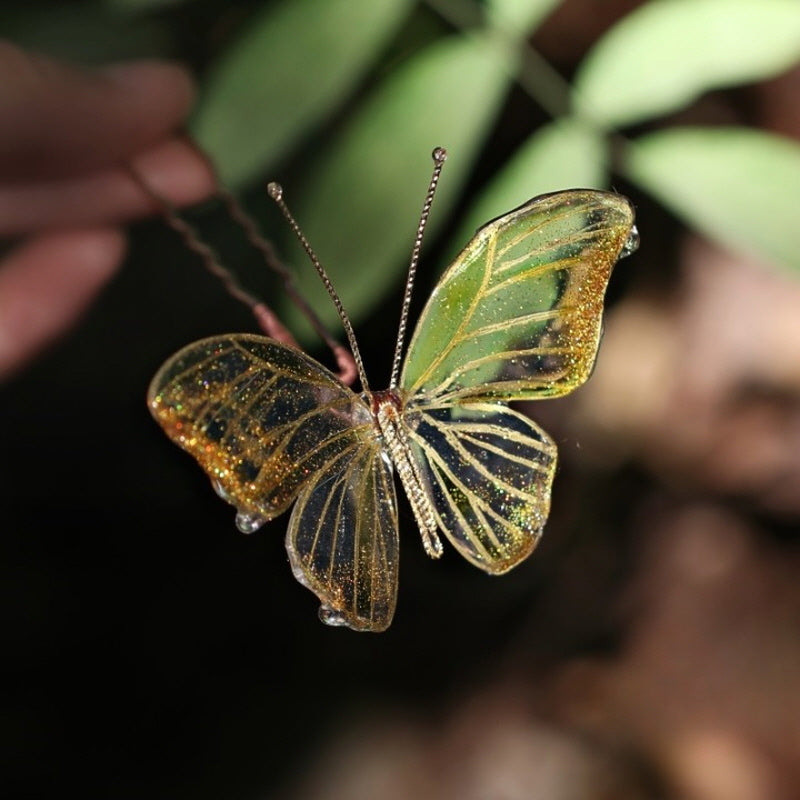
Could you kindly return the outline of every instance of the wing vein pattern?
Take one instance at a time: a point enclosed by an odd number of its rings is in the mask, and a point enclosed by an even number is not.
[[[633,212],[629,202],[617,194],[585,190],[573,190],[537,198],[481,228],[440,281],[424,309],[411,341],[400,384],[410,397],[447,397],[464,401],[483,398],[504,401],[564,395],[584,382],[591,372],[599,345],[604,295],[611,271],[633,234]]]
[[[193,343],[170,358],[153,379],[149,393],[150,409],[169,437],[196,458],[222,496],[243,513],[256,514],[268,520],[285,511],[306,483],[315,481],[321,469],[360,442],[376,438],[370,412],[364,402],[323,367],[302,352],[261,336],[239,334],[211,338]]]
[[[425,488],[436,514],[439,527],[458,551],[469,561],[487,572],[497,574],[507,571],[528,556],[537,543],[549,511],[550,492],[556,464],[556,448],[550,437],[530,419],[503,404],[481,403],[466,405],[443,403],[428,405],[423,402],[410,409],[408,417],[410,442],[420,464]]]
[[[287,550],[295,577],[317,595],[322,603],[320,615],[327,624],[346,625],[356,630],[381,631],[390,625],[396,602],[398,558],[398,533],[395,490],[390,466],[385,462],[377,442],[365,440],[324,471],[319,481],[301,491],[291,515],[286,541]]]

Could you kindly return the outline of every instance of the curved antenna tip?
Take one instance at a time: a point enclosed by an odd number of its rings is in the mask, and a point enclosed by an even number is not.
[[[267,192],[272,199],[277,202],[281,200],[283,196],[283,187],[279,183],[275,182],[270,182],[267,186]]]
[[[432,158],[434,162],[438,165],[443,164],[447,158],[447,150],[442,147],[436,147],[432,152]]]

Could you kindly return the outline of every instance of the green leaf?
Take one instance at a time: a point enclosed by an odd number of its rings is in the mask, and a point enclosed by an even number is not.
[[[85,65],[97,65],[113,61],[135,58],[164,56],[171,52],[170,33],[165,25],[154,19],[130,19],[125,15],[119,15],[96,3],[61,3],[27,4],[4,7],[0,14],[0,37],[5,38],[24,48],[45,53],[53,57],[78,62]]]
[[[170,8],[190,2],[190,0],[105,0],[105,5],[114,12],[130,13],[134,14],[148,12],[164,8]]]
[[[642,137],[631,146],[627,156],[627,174],[687,222],[723,244],[748,251],[770,261],[800,270],[800,248],[798,244],[798,210],[800,206],[800,145],[790,140],[759,131],[733,127],[729,128],[676,128]]]
[[[454,242],[454,254],[460,250],[479,227],[491,220],[511,210],[537,195],[569,188],[601,188],[607,184],[606,157],[606,144],[603,136],[575,118],[563,118],[540,128],[522,145],[482,191],[467,213]]]
[[[357,0],[284,0],[277,4],[270,4],[251,22],[238,42],[210,72],[192,127],[193,133],[218,166],[224,181],[230,185],[239,185],[252,178],[287,152],[302,134],[336,108],[352,89],[355,80],[369,65],[408,12],[411,0]]]
[[[610,127],[628,125],[673,111],[686,105],[702,93],[711,89],[764,79],[784,71],[800,59],[800,4],[795,0],[652,0],[627,16],[597,43],[580,67],[574,83],[574,103],[577,113]]]
[[[490,22],[495,26],[506,32],[513,32],[522,37],[534,29],[560,4],[562,0],[488,0],[487,9]]]
[[[332,278],[351,317],[355,320],[374,308],[388,290],[395,286],[407,264],[432,164],[430,154],[435,146],[445,146],[449,153],[434,204],[429,233],[434,231],[446,218],[497,113],[511,78],[508,52],[486,38],[454,36],[426,48],[391,75],[346,126],[309,171],[309,183],[288,201],[298,209],[296,216]],[[298,257],[298,282],[328,323],[336,318],[315,274]],[[298,317],[287,311],[294,325]]]

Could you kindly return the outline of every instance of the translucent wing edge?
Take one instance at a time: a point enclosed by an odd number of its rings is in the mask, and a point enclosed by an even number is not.
[[[399,541],[396,497],[391,468],[384,460],[376,440],[365,440],[354,452],[345,454],[313,485],[302,490],[293,509],[286,537],[286,547],[294,578],[318,597],[321,603],[319,617],[327,625],[346,626],[356,631],[381,632],[390,627],[396,607]],[[314,548],[327,531],[333,530],[333,541],[325,546],[330,552],[327,581],[312,566],[314,551],[303,553],[298,541],[305,525],[310,524],[307,514],[316,526],[313,534]],[[340,546],[339,537],[352,531],[353,575],[342,578],[335,577],[336,555]],[[364,591],[369,602],[369,613],[358,610],[365,600]],[[365,565],[370,573],[364,577],[361,571]],[[364,527],[371,524],[376,526],[371,532]]]

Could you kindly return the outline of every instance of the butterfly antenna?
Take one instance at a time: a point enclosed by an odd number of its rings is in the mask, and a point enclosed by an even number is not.
[[[446,149],[437,146],[432,153],[434,167],[420,218],[412,251],[404,295],[390,381],[390,389],[396,388],[398,383],[402,356],[415,277],[419,260],[423,236],[427,223],[441,172],[447,156]]]
[[[335,307],[344,329],[363,390],[369,393],[369,387],[363,363],[352,325],[326,271],[288,208],[283,198],[283,188],[277,182],[270,182],[267,187],[268,193],[278,206],[311,261],[322,281]]]

